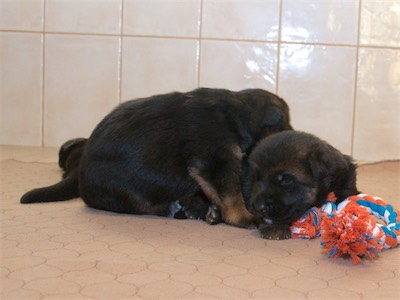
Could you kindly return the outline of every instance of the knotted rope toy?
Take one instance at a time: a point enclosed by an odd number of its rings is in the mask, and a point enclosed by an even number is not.
[[[390,204],[386,204],[382,199],[364,194],[351,196],[336,206],[336,196],[332,193],[329,194],[327,202],[320,208],[313,207],[309,210],[297,221],[291,225],[292,237],[297,238],[305,238],[309,239],[317,237],[321,237],[321,245],[330,257],[336,258],[344,256],[350,256],[352,260],[353,264],[359,264],[364,256],[372,260],[379,253],[384,249],[395,248],[400,242],[400,211],[393,208]],[[380,224],[375,218],[383,221],[386,225]]]

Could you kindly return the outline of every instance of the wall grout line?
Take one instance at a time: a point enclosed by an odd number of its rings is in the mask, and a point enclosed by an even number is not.
[[[200,1],[200,6],[199,25],[199,34],[197,42],[198,43],[197,54],[197,85],[198,89],[200,87],[201,79],[201,63],[202,43],[202,34],[203,14],[203,0]]]
[[[279,13],[278,30],[278,34],[277,53],[276,74],[276,79],[275,94],[279,95],[278,94],[279,92],[279,88],[280,66],[280,61],[281,45],[282,25],[282,7],[283,5],[282,0],[280,0],[279,7]]]
[[[46,63],[45,65],[46,59],[45,55],[46,39],[46,0],[43,1],[43,6],[42,33],[41,31],[42,37],[42,74],[41,99],[41,146],[44,147],[45,145],[45,105],[46,107],[45,98],[45,71]]]
[[[362,4],[362,0],[359,0],[358,16],[357,31],[357,42],[355,62],[354,86],[353,102],[352,121],[352,125],[351,130],[352,128],[351,137],[351,143],[350,150],[351,156],[354,156],[355,139],[356,127],[356,123],[357,111],[356,113],[357,105],[358,81],[358,68],[359,64],[360,38],[361,26]]]
[[[122,82],[123,62],[123,36],[124,16],[124,0],[121,0],[121,4],[120,25],[119,47],[118,52],[119,50],[119,79],[118,77],[119,85],[119,89],[118,94],[119,100],[118,98],[118,103],[122,103]]]
[[[115,34],[96,34],[90,33],[68,32],[38,31],[16,30],[4,30],[0,29],[0,32],[19,33],[24,33],[41,34],[45,33],[47,35],[63,35],[84,36],[95,37],[136,38],[144,38],[165,39],[169,39],[203,41],[211,41],[232,42],[255,43],[278,44],[299,45],[325,46],[359,48],[377,49],[400,50],[400,47],[385,45],[369,45],[355,44],[333,43],[307,42],[279,41],[280,40],[272,41],[265,40],[243,39],[217,38],[207,37],[194,37],[172,36],[143,35]]]

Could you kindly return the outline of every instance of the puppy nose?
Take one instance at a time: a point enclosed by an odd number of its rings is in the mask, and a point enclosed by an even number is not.
[[[265,214],[271,211],[272,209],[272,201],[270,200],[266,201],[262,201],[257,203],[256,207],[255,207],[257,211],[263,214]]]

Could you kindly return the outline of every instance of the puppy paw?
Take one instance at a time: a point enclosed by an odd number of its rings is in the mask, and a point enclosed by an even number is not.
[[[179,202],[180,207],[181,205],[181,210],[176,214],[175,218],[185,219],[204,220],[206,219],[206,215],[208,212],[210,203],[200,195],[193,195],[193,196],[180,199]]]
[[[182,210],[180,210],[176,212],[173,216],[173,218],[178,219],[185,219],[189,218],[187,217],[185,212]]]
[[[188,217],[186,217],[183,209],[179,202],[180,201],[175,201],[170,204],[168,217],[172,217],[176,219],[185,219]]]
[[[262,237],[263,238],[273,240],[280,240],[287,239],[291,238],[291,233],[290,228],[288,225],[276,224],[263,224],[259,226],[259,231]]]
[[[206,215],[205,221],[209,224],[211,225],[215,225],[222,222],[222,217],[221,213],[219,209],[216,205],[210,205],[208,211]]]
[[[196,211],[189,210],[185,210],[185,212],[184,212],[187,219],[200,220],[205,220],[205,215],[202,213],[200,213]]]

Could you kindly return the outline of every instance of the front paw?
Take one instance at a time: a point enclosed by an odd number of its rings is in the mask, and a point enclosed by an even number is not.
[[[222,220],[222,216],[219,208],[215,205],[210,205],[207,213],[205,219],[206,222],[211,225],[215,225],[220,223],[224,220]]]
[[[263,238],[273,240],[280,240],[287,239],[291,238],[291,233],[289,225],[283,224],[263,224],[259,226],[259,231],[262,237]]]

